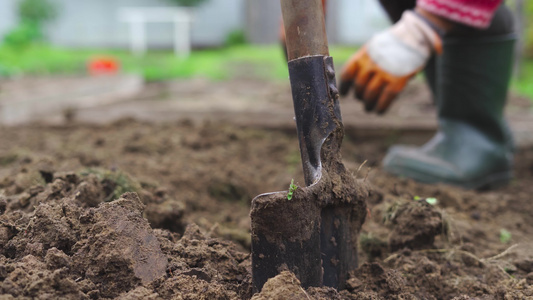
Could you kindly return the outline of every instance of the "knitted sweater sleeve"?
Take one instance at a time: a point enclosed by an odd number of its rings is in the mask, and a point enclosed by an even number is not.
[[[502,2],[502,0],[417,0],[417,6],[426,10],[432,13],[453,21],[474,27],[481,28],[485,28],[489,26],[495,11]]]

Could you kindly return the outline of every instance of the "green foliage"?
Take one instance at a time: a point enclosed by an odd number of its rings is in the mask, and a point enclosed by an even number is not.
[[[225,40],[225,46],[229,47],[234,46],[243,45],[248,43],[245,32],[242,30],[235,30],[230,32],[227,36]]]
[[[168,0],[180,6],[185,6],[189,7],[198,6],[204,2],[208,1],[206,0]]]
[[[43,32],[42,28],[45,23],[53,19],[56,15],[56,11],[54,6],[46,0],[20,0],[18,7],[19,24],[4,36],[4,42],[7,46],[15,48],[18,50],[43,39]]]
[[[438,202],[439,201],[435,198],[426,198],[425,200],[428,204],[432,205],[436,205]]]
[[[141,189],[141,185],[135,180],[129,176],[125,173],[120,171],[115,171],[105,170],[97,168],[88,168],[80,172],[80,175],[86,176],[90,174],[94,174],[102,184],[112,189],[106,201],[112,201],[118,199],[123,193],[130,192],[137,192]]]
[[[36,23],[30,22],[22,22],[4,36],[4,43],[9,46],[17,49],[18,50],[34,42],[42,39],[42,35],[41,31],[39,27]]]
[[[20,20],[24,23],[34,23],[40,26],[46,22],[50,21],[56,17],[56,10],[55,6],[51,4],[48,0],[20,0],[18,7],[18,13]]]
[[[533,1],[526,1],[528,0],[524,1],[525,15],[524,22],[525,20],[524,28],[526,52],[526,56],[529,57],[533,57]]]
[[[511,83],[512,90],[524,96],[529,97],[533,102],[533,83],[531,79],[533,78],[533,61],[531,58],[527,59],[528,58],[521,60],[520,69],[520,74],[514,78]]]
[[[523,32],[524,50],[524,56],[529,58],[533,58],[533,1],[527,0],[507,0],[506,3],[507,6],[516,13],[520,13],[523,20],[523,24],[516,24],[518,28],[522,28]],[[522,7],[522,11],[518,11],[519,7],[518,4],[521,3]]]
[[[294,184],[294,179],[292,179],[290,184],[288,194],[287,193],[287,198],[289,201],[292,200],[294,192],[297,190],[298,186]]]
[[[503,243],[507,243],[511,240],[512,236],[512,234],[508,231],[504,229],[501,229],[500,232],[500,242]]]
[[[428,204],[432,205],[436,205],[438,202],[438,200],[437,199],[432,197],[428,198],[423,198],[419,196],[414,196],[414,200],[416,201],[425,200]]]

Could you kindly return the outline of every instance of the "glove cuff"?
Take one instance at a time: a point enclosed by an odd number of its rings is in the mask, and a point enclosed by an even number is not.
[[[434,24],[416,12],[410,10],[404,12],[400,21],[394,26],[392,30],[396,35],[415,48],[425,44],[433,51],[439,54],[442,52],[442,37],[443,31]]]
[[[444,36],[445,32],[442,28],[439,27],[434,23],[418,12],[414,10],[411,10],[413,13],[421,19],[435,31],[441,38]]]

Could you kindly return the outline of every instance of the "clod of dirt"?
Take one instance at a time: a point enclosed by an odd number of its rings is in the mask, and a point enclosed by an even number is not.
[[[146,207],[144,214],[149,221],[151,226],[155,228],[164,228],[174,232],[182,233],[184,231],[184,227],[181,221],[183,217],[185,209],[183,203],[173,200],[167,200],[161,203],[152,203]]]
[[[238,251],[235,244],[218,239],[212,238],[202,232],[196,224],[190,224],[186,228],[182,238],[175,243],[166,242],[163,246],[163,251],[169,256],[169,270],[171,277],[166,280],[157,289],[158,294],[165,299],[179,294],[183,299],[233,299],[238,298],[247,299],[251,297],[251,280],[249,272],[249,255]]]
[[[262,291],[251,298],[251,300],[282,300],[287,299],[304,300],[308,300],[312,299],[316,300],[323,299],[329,299],[333,300],[341,298],[339,294],[335,289],[324,287],[323,288],[311,287],[307,291],[302,288],[300,282],[292,272],[284,271],[278,275],[268,280],[263,287]]]
[[[143,299],[150,300],[157,300],[161,299],[160,296],[151,289],[149,289],[143,286],[141,286],[134,289],[127,293],[123,294],[116,298],[118,300],[145,300]]]
[[[44,259],[45,263],[48,268],[48,269],[53,270],[63,268],[63,267],[70,268],[72,264],[72,258],[67,255],[62,251],[54,247],[54,248],[49,248]]]
[[[533,259],[523,259],[515,261],[515,263],[516,267],[527,273],[533,272]]]
[[[181,259],[180,260],[188,265],[190,269],[186,270],[192,275],[210,281],[214,278],[225,281],[231,281],[235,280],[240,281],[244,281],[243,274],[245,267],[244,262],[250,256],[238,251],[235,244],[212,238],[203,233],[196,224],[191,224],[187,226],[182,238],[173,246],[173,253],[180,253]]]
[[[7,257],[14,258],[19,258],[29,254],[40,257],[44,256],[46,250],[53,247],[70,254],[72,246],[77,242],[78,237],[76,231],[79,230],[79,220],[80,208],[73,203],[64,199],[57,203],[40,203],[36,208],[25,228],[12,239],[7,242],[4,253]]]
[[[533,286],[533,272],[529,273],[526,277],[526,282],[531,286]]]
[[[436,236],[443,233],[445,229],[443,222],[441,213],[425,201],[411,201],[393,205],[387,213],[387,221],[389,221],[392,229],[389,236],[389,246],[392,253],[405,247],[412,249],[426,249],[432,247]]]
[[[153,233],[148,223],[142,216],[144,206],[135,193],[125,193],[122,198],[110,203],[105,203],[96,208],[84,209],[79,206],[75,196],[38,204],[24,229],[20,228],[16,234],[8,232],[6,245],[3,252],[9,258],[15,259],[16,263],[10,265],[12,269],[5,275],[9,280],[2,285],[2,291],[14,295],[22,294],[31,296],[41,292],[41,288],[33,287],[33,281],[40,282],[38,278],[42,278],[52,291],[59,284],[70,285],[69,289],[55,290],[56,296],[69,294],[75,298],[83,298],[80,293],[91,292],[80,290],[80,286],[72,281],[72,275],[88,280],[93,289],[98,291],[98,295],[104,297],[113,297],[139,284],[147,284],[166,275],[167,258],[162,252],[157,238]],[[69,186],[63,181],[57,179],[51,189]],[[54,193],[64,194],[67,190],[58,190]],[[18,273],[28,274],[18,277]],[[18,264],[25,266],[17,269]]]
[[[96,207],[107,196],[104,188],[101,183],[94,174],[89,174],[86,179],[77,186],[77,192],[75,195],[75,199],[88,206],[89,207]]]
[[[348,290],[351,294],[349,295],[350,299],[412,299],[405,290],[406,280],[398,271],[391,269],[387,269],[383,267],[378,263],[365,263],[358,268],[353,274],[347,283],[347,291],[343,292],[343,296],[348,296]]]
[[[159,295],[164,299],[170,299],[176,295],[180,295],[181,299],[199,299],[203,300],[216,299],[235,299],[239,298],[237,292],[230,290],[223,284],[214,282],[210,282],[195,276],[187,275],[177,275],[165,281],[163,285],[159,289]]]
[[[167,259],[161,250],[159,242],[148,223],[142,216],[144,206],[135,193],[126,193],[118,200],[100,205],[98,208],[92,209],[80,216],[80,221],[86,229],[82,231],[80,239],[73,250],[73,259],[76,263],[76,267],[83,277],[88,278],[100,287],[102,297],[112,297],[117,296],[120,290],[128,289],[139,283],[147,284],[165,275],[167,263]]]
[[[129,299],[169,298],[179,294],[184,299],[230,299],[251,297],[250,260],[246,253],[239,252],[234,244],[213,238],[205,234],[195,225],[189,225],[179,240],[179,234],[161,229],[153,230],[148,222],[163,227],[182,226],[183,204],[165,197],[165,193],[157,190],[153,193],[142,189],[144,205],[136,193],[125,193],[117,201],[105,202],[110,192],[103,183],[106,178],[99,178],[97,174],[54,173],[52,182],[20,190],[15,181],[3,181],[2,192],[8,194],[5,198],[5,212],[0,215],[0,293],[15,296],[78,299],[114,298],[120,296]],[[22,197],[28,202],[22,207],[20,203]],[[148,219],[142,218],[146,207]]]
[[[84,294],[79,285],[69,276],[67,268],[63,268],[54,270],[48,270],[43,262],[36,257],[31,255],[27,255],[18,262],[13,264],[8,264],[6,268],[8,272],[4,278],[0,286],[0,294],[7,294],[16,297],[38,298],[43,299],[49,298],[78,299],[88,299],[87,295]]]

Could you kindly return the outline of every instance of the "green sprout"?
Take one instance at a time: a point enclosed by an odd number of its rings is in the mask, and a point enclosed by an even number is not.
[[[423,198],[419,196],[414,196],[413,200],[414,199],[416,201],[425,200],[428,204],[432,205],[436,205],[438,202],[438,200],[437,199],[432,197],[430,198]]]
[[[290,202],[291,199],[292,201],[294,190],[295,192],[298,187],[298,186],[294,184],[294,179],[292,179],[290,184],[289,189],[287,196],[287,198]]]
[[[428,204],[432,205],[436,205],[438,201],[436,198],[427,198],[425,199]]]
[[[501,229],[500,232],[500,239],[501,243],[507,243],[511,240],[512,236],[512,234],[508,231],[505,229]]]

